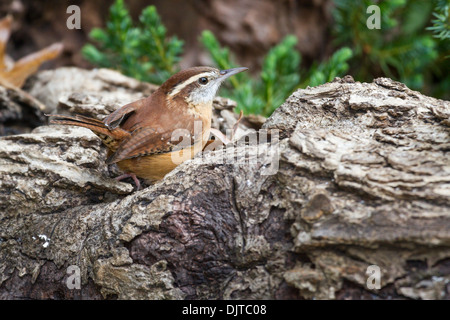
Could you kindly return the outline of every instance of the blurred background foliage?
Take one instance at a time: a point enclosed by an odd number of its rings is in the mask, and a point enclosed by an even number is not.
[[[334,20],[331,32],[335,51],[327,58],[314,62],[306,69],[302,64],[302,55],[296,48],[298,39],[293,35],[287,35],[264,56],[260,73],[242,73],[232,78],[221,90],[220,94],[237,101],[239,110],[243,110],[247,114],[251,113],[269,116],[294,90],[308,86],[315,86],[333,80],[335,76],[352,75],[356,80],[370,82],[377,76],[386,76],[402,82],[412,89],[440,98],[449,99],[450,77],[450,43],[449,0],[424,1],[420,0],[361,1],[335,0],[332,13]],[[109,9],[109,17],[105,28],[94,28],[90,33],[91,43],[85,45],[82,50],[83,56],[95,66],[113,68],[140,80],[160,84],[179,69],[179,62],[183,54],[183,41],[174,36],[168,37],[167,31],[154,6],[148,6],[141,13],[138,21],[133,21],[123,0],[116,0]],[[198,40],[208,54],[212,63],[222,70],[239,66],[234,55],[229,48],[222,46],[211,31],[204,30]],[[381,29],[369,29],[365,23],[371,14],[365,11],[372,4],[379,6],[381,14]]]
[[[95,28],[90,31],[90,37],[97,45],[87,44],[81,49],[84,57],[97,66],[116,69],[129,76],[145,81],[157,84],[161,84],[179,69],[177,65],[181,57],[183,42],[176,37],[168,37],[167,32],[154,6],[149,6],[142,11],[138,23],[134,23],[123,1],[117,0],[110,8],[109,18],[104,29]]]
[[[367,1],[335,0],[335,8],[333,15],[336,23],[333,34],[337,46],[346,45],[352,48],[355,57],[350,61],[352,75],[358,80],[365,81],[371,81],[373,75],[383,75],[402,82],[412,89],[421,91],[429,95],[449,99],[450,77],[450,61],[447,56],[450,52],[450,39],[449,35],[450,25],[448,14],[450,1],[446,0],[432,1],[410,0],[403,0],[381,1],[376,4],[380,7],[381,17],[381,30],[370,30],[365,25],[368,14],[364,14],[368,6],[372,5],[375,1]],[[431,21],[433,15],[437,18]]]

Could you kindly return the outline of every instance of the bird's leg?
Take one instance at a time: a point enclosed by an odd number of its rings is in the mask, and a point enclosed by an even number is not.
[[[141,185],[135,174],[131,173],[127,173],[122,175],[121,175],[115,178],[115,180],[119,181],[124,179],[127,178],[132,178],[136,186],[138,191],[140,190],[141,186]]]
[[[234,137],[238,127],[239,123],[241,120],[243,116],[243,112],[241,109],[239,117],[235,124],[233,125],[233,129],[231,139],[232,141]]]
[[[217,138],[225,145],[231,142],[220,130],[213,128],[210,129],[211,134],[212,134]]]

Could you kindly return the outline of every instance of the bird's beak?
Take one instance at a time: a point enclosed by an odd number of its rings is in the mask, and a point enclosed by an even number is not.
[[[220,73],[221,76],[218,78],[222,81],[226,79],[231,76],[244,71],[248,70],[248,68],[244,67],[240,67],[238,68],[234,68],[225,70],[221,70]]]

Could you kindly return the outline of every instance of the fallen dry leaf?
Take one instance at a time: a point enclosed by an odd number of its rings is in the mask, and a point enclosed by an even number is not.
[[[63,43],[55,43],[37,52],[28,55],[9,65],[5,62],[6,56],[6,46],[11,32],[12,16],[7,16],[0,20],[0,84],[9,88],[20,88],[28,77],[37,71],[41,64],[49,60],[56,58],[63,50]]]

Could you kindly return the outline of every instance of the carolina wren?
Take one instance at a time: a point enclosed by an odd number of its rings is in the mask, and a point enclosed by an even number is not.
[[[179,72],[171,77],[165,82],[150,96],[123,106],[112,113],[102,121],[79,115],[72,116],[60,115],[49,115],[56,118],[49,122],[54,124],[73,125],[88,128],[98,135],[108,149],[108,155],[107,164],[117,163],[118,167],[126,173],[116,178],[118,180],[128,177],[133,178],[139,190],[140,186],[138,177],[149,180],[157,180],[161,179],[181,162],[193,157],[197,152],[202,150],[208,141],[211,129],[212,102],[220,86],[225,79],[240,72],[248,70],[248,68],[235,68],[221,71],[210,67],[194,67]],[[180,138],[180,134],[176,134],[178,129],[182,129],[190,139],[186,148],[181,149],[177,147],[180,140],[174,141],[173,136]],[[202,132],[196,132],[199,126]]]

